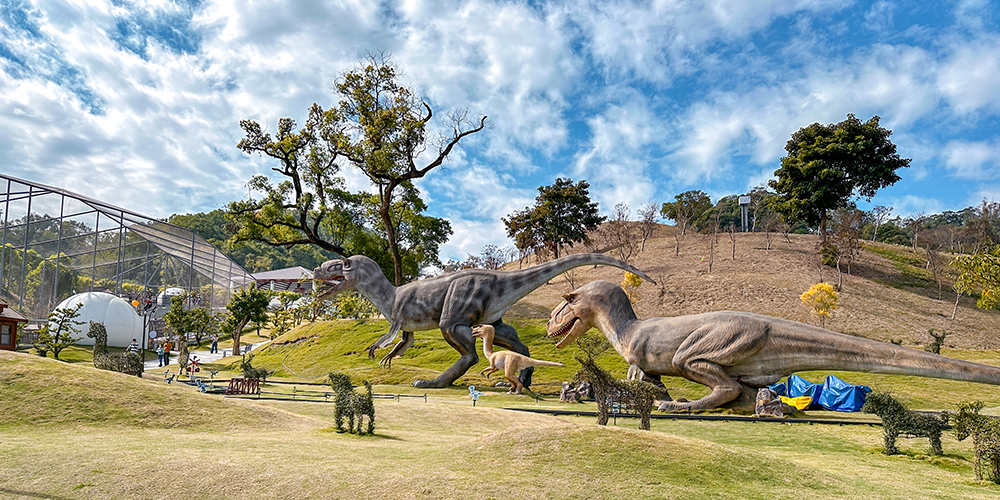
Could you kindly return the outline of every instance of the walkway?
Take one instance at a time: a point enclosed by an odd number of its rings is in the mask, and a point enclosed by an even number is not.
[[[209,350],[189,350],[189,356],[196,356],[201,364],[208,363],[217,361],[230,354],[232,350],[230,347],[229,349],[221,349],[216,353],[210,353]],[[155,357],[153,359],[145,361],[144,366],[145,371],[163,371],[165,367],[159,366],[158,361]],[[170,363],[171,371],[175,370],[179,367],[178,362],[178,355],[177,351],[172,351],[170,357]],[[251,344],[251,351],[255,350],[266,342]]]

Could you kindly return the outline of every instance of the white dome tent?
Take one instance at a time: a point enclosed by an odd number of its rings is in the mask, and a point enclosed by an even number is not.
[[[124,347],[128,345],[133,338],[141,342],[143,323],[142,319],[131,305],[123,299],[104,292],[84,292],[72,296],[66,299],[57,306],[58,309],[72,308],[79,304],[83,304],[79,311],[79,315],[75,319],[84,323],[76,326],[81,330],[82,339],[77,342],[78,345],[94,345],[94,339],[86,336],[90,321],[102,322],[107,330],[109,346]]]

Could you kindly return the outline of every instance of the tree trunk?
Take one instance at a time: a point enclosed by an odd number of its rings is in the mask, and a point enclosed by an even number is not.
[[[385,227],[394,269],[394,277],[393,281],[395,286],[402,286],[402,267],[400,254],[394,225],[392,223],[390,211],[391,195],[391,187],[386,187],[385,192],[381,194],[381,201],[379,209],[379,213]]]
[[[248,319],[244,317],[236,326],[232,334],[233,344],[233,355],[238,355],[240,350],[240,336],[248,321]]]
[[[821,241],[821,245],[825,244],[827,240],[827,234],[826,230],[827,216],[826,210],[821,210],[820,219],[820,226],[819,228]]]

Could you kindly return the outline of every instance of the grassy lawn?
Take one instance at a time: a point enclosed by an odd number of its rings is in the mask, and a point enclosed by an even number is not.
[[[151,373],[142,379],[93,369],[85,363],[62,363],[25,354],[1,351],[0,356],[0,404],[5,410],[0,425],[0,498],[152,498],[175,494],[193,498],[641,498],[997,498],[1000,487],[973,481],[971,444],[944,437],[945,457],[926,457],[927,440],[901,439],[902,456],[887,457],[880,453],[881,431],[879,427],[653,420],[651,432],[637,430],[638,420],[619,419],[616,426],[599,427],[592,417],[559,417],[503,410],[507,406],[593,410],[593,404],[563,404],[553,397],[510,396],[484,384],[485,393],[473,408],[465,386],[427,391],[429,399],[376,400],[377,426],[375,437],[334,433],[334,405],[322,403],[250,401],[203,394],[184,384],[167,385]],[[972,390],[992,408],[1000,407],[1000,391],[988,386],[888,376],[880,381],[916,407],[946,408]],[[379,385],[378,392],[418,391],[406,385]],[[816,418],[871,418],[822,412],[809,412]],[[966,357],[993,357],[993,353],[961,352]]]

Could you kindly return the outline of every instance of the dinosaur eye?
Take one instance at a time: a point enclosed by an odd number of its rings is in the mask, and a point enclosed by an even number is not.
[[[563,295],[564,300],[568,303],[572,303],[573,302],[575,298],[575,294],[567,294]]]
[[[342,263],[343,269],[350,269],[351,267],[351,263],[350,259],[343,259]]]

